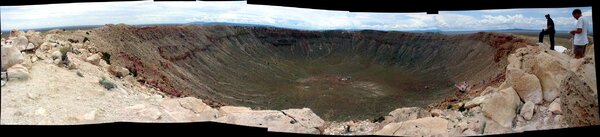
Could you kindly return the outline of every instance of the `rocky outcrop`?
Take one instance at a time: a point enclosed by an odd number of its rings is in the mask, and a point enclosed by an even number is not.
[[[480,104],[486,117],[490,118],[486,124],[485,134],[504,133],[508,132],[566,127],[572,125],[593,125],[598,124],[598,117],[591,118],[592,115],[598,116],[597,107],[596,92],[590,89],[585,79],[596,72],[589,69],[587,74],[583,73],[585,64],[593,64],[592,58],[575,60],[568,56],[548,50],[543,46],[529,46],[519,49],[513,54],[509,55],[506,73],[506,80],[496,89],[507,89],[514,88],[521,100],[527,102],[523,105],[519,105],[502,108],[494,111],[502,111],[506,113],[497,113],[487,108],[485,103]],[[482,92],[480,96],[467,101],[466,106],[473,107],[481,100],[490,101],[495,101],[491,98],[496,92],[494,87],[488,87]],[[569,114],[564,114],[569,111],[564,108],[568,106],[574,111]],[[580,117],[584,117],[585,121],[575,118],[577,114]],[[514,110],[520,111],[518,116],[513,115]],[[565,97],[568,97],[570,103],[563,102]],[[581,106],[580,102],[588,102]],[[587,97],[582,97],[584,93]],[[587,108],[597,108],[593,110]]]
[[[19,36],[15,39],[14,39],[13,43],[12,43],[15,47],[21,51],[26,49],[28,44],[29,44],[29,43],[28,39],[24,36]]]
[[[2,71],[4,71],[9,67],[13,66],[13,65],[22,63],[24,59],[24,58],[20,51],[15,46],[9,45],[5,45],[1,46],[1,63]]]
[[[549,54],[555,54],[555,52],[544,52],[535,56],[535,64],[532,68],[533,73],[539,78],[542,88],[545,102],[550,102],[557,98],[559,93],[558,91],[560,80],[564,77],[566,70],[565,66],[567,62],[561,61],[561,54],[554,56]]]
[[[61,52],[57,50],[57,51],[52,52],[51,56],[53,60],[62,60],[62,57],[63,53],[61,53]]]
[[[86,57],[86,61],[91,63],[95,65],[99,65],[100,63],[101,56],[98,54],[94,54],[92,55],[87,58]]]
[[[324,126],[318,129],[322,131],[323,131],[322,134],[329,135],[373,135],[377,130],[381,129],[381,123],[374,123],[368,120],[363,120],[359,121],[353,120],[354,121],[338,122],[326,122]]]
[[[138,116],[139,117],[135,118],[129,120],[136,121],[149,122],[158,120],[165,117],[164,115],[163,117],[163,112],[157,107],[149,107],[148,105],[142,104],[139,104],[135,105],[128,107],[125,108],[125,111],[129,111],[129,113],[133,113],[133,114]]]
[[[381,122],[384,123],[392,123],[405,121],[412,120],[425,117],[429,117],[430,115],[431,114],[427,111],[421,108],[417,107],[410,107],[406,108],[399,108],[391,112],[386,116],[384,117],[384,121]]]
[[[508,88],[499,91],[495,93],[489,94],[490,97],[481,105],[483,114],[487,117],[491,119],[499,124],[504,127],[508,128],[512,128],[512,122],[516,115],[517,106],[523,105],[519,98],[516,91],[512,88]]]
[[[190,97],[185,98],[166,100],[160,103],[161,107],[165,110],[166,115],[173,118],[177,122],[182,122],[203,121],[207,121],[216,119],[218,111],[210,107],[202,102],[202,100]]]
[[[29,73],[28,69],[24,66],[20,64],[16,64],[7,69],[7,79],[10,80],[25,80],[29,78]]]
[[[250,126],[263,127],[268,128],[269,131],[285,132],[304,133],[309,133],[318,134],[320,130],[317,130],[317,127],[320,127],[319,123],[322,123],[323,120],[317,117],[314,117],[310,109],[298,109],[278,111],[272,110],[251,110],[250,108],[240,107],[221,107],[219,111],[220,117],[214,121],[220,122],[227,123]],[[288,112],[292,115],[287,115],[283,112]],[[300,114],[309,114],[307,115],[298,115]]]
[[[507,127],[493,120],[489,120],[485,122],[485,127],[482,134],[497,134],[508,133],[512,132],[512,131],[511,127]]]
[[[427,117],[425,118],[417,119],[396,123],[391,123],[385,126],[380,130],[374,133],[377,135],[384,135],[407,136],[449,136],[448,129],[448,120],[437,117]]]
[[[26,32],[25,36],[28,40],[30,44],[28,45],[26,50],[31,50],[37,48],[42,44],[44,40],[41,36],[40,32],[32,31],[34,30],[30,30]]]
[[[129,70],[126,68],[113,65],[112,65],[108,67],[110,68],[108,69],[110,73],[118,77],[124,77],[130,74]]]
[[[471,100],[466,102],[464,107],[467,108],[472,108],[478,106],[485,101],[486,101],[487,97],[490,97],[488,96],[484,96],[485,94],[484,95],[476,97]],[[487,90],[486,88],[487,93],[488,91],[489,93],[492,89]]]
[[[535,75],[526,73],[522,70],[520,69],[511,68],[507,69],[507,79],[508,83],[510,83],[521,99],[525,101],[529,101],[533,102],[537,104],[541,104],[543,100],[542,89],[539,80]]]
[[[600,124],[598,105],[597,92],[592,91],[589,86],[586,86],[586,82],[579,77],[573,72],[568,72],[566,77],[561,84],[560,97],[565,99],[560,101],[560,107],[556,107],[564,113],[563,117],[567,124],[574,127],[596,125]]]
[[[301,109],[292,109],[282,110],[282,112],[286,115],[290,117],[296,122],[293,123],[297,122],[303,126],[306,127],[313,127],[313,128],[322,126],[323,125],[325,121],[315,114],[308,108],[305,108]]]
[[[509,85],[515,82],[520,82],[514,87],[524,101],[531,101],[536,104],[544,103],[541,101],[550,102],[557,98],[559,93],[559,84],[564,77],[567,69],[569,57],[563,54],[553,51],[547,49],[547,45],[542,44],[537,46],[528,46],[524,48],[517,49],[514,54],[511,54],[508,59],[510,63],[507,67],[507,80]],[[535,75],[535,77],[531,75]]]

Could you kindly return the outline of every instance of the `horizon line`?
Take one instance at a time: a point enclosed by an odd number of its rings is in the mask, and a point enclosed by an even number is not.
[[[279,26],[263,24],[244,23],[226,22],[210,22],[194,21],[196,22],[180,23],[160,23],[138,24],[134,24],[116,23],[111,25],[124,24],[130,26],[142,26],[146,25],[151,26],[155,26],[178,25],[223,25],[232,26],[247,25],[255,27],[270,27],[288,29],[302,30],[313,31],[325,31],[336,30],[359,31],[365,30],[388,31],[400,31],[413,32],[417,31],[426,32],[466,32],[489,31],[500,31],[513,30],[536,31],[540,31],[542,30],[532,29],[515,28],[505,29],[484,29],[462,30],[455,30],[433,29],[426,29],[404,30],[392,30],[370,29],[353,28],[347,29],[307,29]],[[34,28],[16,29],[25,31],[29,30],[42,31],[56,29],[67,29],[72,30],[69,28],[80,27],[84,28],[88,27],[92,28],[96,28],[112,24],[105,24],[101,25],[84,25],[64,26],[48,27],[38,28]],[[0,32],[9,32],[17,28],[13,28],[11,29],[5,29],[7,30],[0,29]],[[558,32],[567,32],[570,30],[555,30]],[[593,30],[588,31],[593,33]]]

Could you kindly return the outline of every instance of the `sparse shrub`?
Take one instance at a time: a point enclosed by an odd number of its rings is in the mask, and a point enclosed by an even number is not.
[[[523,105],[524,104],[518,104],[515,111],[517,113],[515,114],[520,114],[520,111]]]
[[[72,50],[73,53],[77,55],[80,55],[82,53],[78,50]]]
[[[102,77],[102,78],[99,82],[102,86],[108,90],[110,90],[116,87],[116,85],[108,80],[104,77]]]
[[[376,118],[373,120],[371,121],[374,123],[379,123],[385,120],[385,117],[383,116],[379,116],[381,117]]]
[[[109,64],[111,64],[110,61],[110,54],[106,52],[101,52],[102,56],[101,56],[103,60],[105,60],[107,64],[111,65]]]
[[[83,77],[83,74],[79,71],[77,71],[76,74],[81,77]]]
[[[452,107],[452,105],[448,105],[447,108],[447,109],[451,109]]]
[[[130,74],[128,74],[134,76],[132,77],[137,77],[137,70],[132,67],[125,67],[129,70]]]
[[[467,112],[466,115],[467,117],[471,117],[474,116],[474,113],[471,111]]]
[[[484,134],[484,133],[486,126],[487,122],[486,124],[485,120],[481,129],[480,134]]]
[[[466,110],[465,105],[466,104],[462,104],[459,108],[459,111],[462,112]]]
[[[62,54],[63,52],[63,56],[66,56],[66,53],[69,52],[73,52],[73,50],[71,46],[65,46],[61,48],[60,51]]]
[[[71,46],[67,46],[60,48],[60,52],[62,53],[61,59],[62,58],[61,62],[58,64],[61,66],[67,67],[70,62],[68,58],[67,59],[67,54],[68,52],[72,52],[73,50]]]

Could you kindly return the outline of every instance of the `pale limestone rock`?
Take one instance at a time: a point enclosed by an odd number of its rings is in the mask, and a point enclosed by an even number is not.
[[[521,107],[520,114],[525,120],[531,120],[532,117],[534,113],[535,105],[533,102],[528,101]]]
[[[516,107],[523,103],[519,99],[519,97],[513,88],[508,88],[495,93],[491,94],[489,98],[481,105],[483,114],[494,121],[498,122],[501,126],[506,127],[512,127],[512,122],[516,115]]]

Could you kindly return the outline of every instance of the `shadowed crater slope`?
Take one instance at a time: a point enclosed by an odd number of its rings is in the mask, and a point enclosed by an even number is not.
[[[502,73],[507,63],[505,55],[527,42],[511,35],[492,33],[481,33],[457,35],[444,35],[436,33],[421,33],[370,31],[308,31],[261,27],[210,25],[201,26],[197,25],[134,27],[123,25],[109,25],[89,31],[85,36],[102,51],[109,53],[111,65],[124,66],[137,73],[137,81],[155,87],[168,94],[175,96],[194,96],[208,100],[210,104],[217,106],[221,104],[247,106],[260,109],[283,109],[308,107],[325,120],[370,119],[384,115],[396,108],[410,106],[423,106],[440,101],[444,98],[455,93],[454,83],[465,81],[475,84],[484,83]]]

